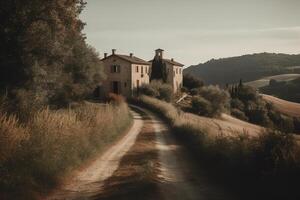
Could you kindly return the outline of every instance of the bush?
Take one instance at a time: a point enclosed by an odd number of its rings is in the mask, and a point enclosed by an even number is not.
[[[295,117],[294,118],[294,128],[296,133],[299,134],[300,134],[300,118],[298,117],[299,118]]]
[[[190,90],[195,88],[199,88],[203,86],[204,84],[202,80],[193,76],[192,76],[188,74],[187,74],[183,76],[183,86]]]
[[[194,112],[200,115],[207,116],[212,117],[210,116],[214,116],[214,115],[211,103],[202,97],[198,96],[194,96],[192,100],[192,108]]]
[[[231,108],[236,109],[242,110],[241,111],[245,109],[245,106],[243,102],[236,98],[233,98],[233,100],[232,98],[230,102]]]
[[[172,86],[167,84],[163,84],[159,89],[159,99],[163,100],[167,102],[171,102],[173,99],[173,95],[174,95]]]
[[[233,108],[231,111],[231,115],[239,119],[244,121],[248,121],[249,120],[247,116],[246,116],[244,112],[236,108]]]
[[[213,116],[217,116],[221,114],[223,112],[227,111],[230,106],[229,99],[230,96],[228,92],[219,88],[218,86],[208,86],[206,87],[202,87],[199,91],[199,95],[211,103],[212,107],[212,112]]]
[[[145,95],[157,98],[165,101],[170,102],[172,101],[174,96],[173,89],[171,85],[162,83],[161,81],[153,80],[150,84],[146,84],[142,85],[140,89],[140,93],[141,95]]]
[[[194,88],[190,90],[191,95],[194,96],[199,95],[199,88]]]
[[[140,93],[145,95],[153,97],[157,97],[159,96],[159,92],[158,92],[157,88],[155,88],[150,84],[143,84],[140,88]]]

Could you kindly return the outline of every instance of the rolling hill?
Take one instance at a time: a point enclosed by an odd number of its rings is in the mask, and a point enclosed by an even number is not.
[[[213,59],[205,63],[188,67],[184,70],[184,74],[190,74],[194,76],[198,77],[204,80],[206,84],[214,84],[225,85],[226,83],[230,84],[238,82],[240,78],[241,79],[246,82],[253,81],[259,79],[263,77],[277,75],[287,73],[300,73],[300,68],[297,66],[300,66],[300,54],[296,55],[281,54],[269,53],[262,53],[258,54],[244,55],[243,56],[227,58],[217,59]]]
[[[271,79],[275,80],[279,82],[286,82],[294,80],[298,78],[300,78],[300,74],[282,74],[280,75],[270,76],[259,79],[254,81],[246,82],[245,84],[252,87],[259,88],[264,87],[269,85]]]
[[[300,117],[300,104],[298,103],[291,102],[268,95],[262,95],[265,100],[272,103],[275,107],[277,109],[281,112],[292,117]]]

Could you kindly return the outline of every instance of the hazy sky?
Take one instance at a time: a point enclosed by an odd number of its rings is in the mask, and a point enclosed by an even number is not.
[[[137,56],[147,60],[154,56],[154,50],[158,48],[166,49],[165,55],[170,58],[174,58],[187,66],[204,62],[212,58],[218,58],[253,53],[265,52],[300,53],[300,0],[87,0],[88,4],[81,17],[87,24],[85,31],[88,43],[95,47],[102,56],[104,52],[110,53],[112,48],[117,48],[117,53],[124,54],[128,54],[132,52]]]

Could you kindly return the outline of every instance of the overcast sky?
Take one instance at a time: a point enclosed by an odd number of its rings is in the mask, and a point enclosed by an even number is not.
[[[124,54],[128,54],[132,52],[137,56],[147,60],[154,56],[154,50],[158,48],[164,48],[166,57],[173,58],[187,66],[204,62],[213,58],[217,58],[233,56],[252,53],[267,52],[285,53],[296,54],[300,53],[300,0],[87,0],[88,4],[81,17],[87,24],[85,31],[88,43],[95,47],[102,56],[104,52],[111,52],[111,48],[117,48],[117,53]]]

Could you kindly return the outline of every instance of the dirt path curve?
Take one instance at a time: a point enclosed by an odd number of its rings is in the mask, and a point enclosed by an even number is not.
[[[135,122],[133,130],[111,149],[100,158],[74,178],[71,182],[49,199],[54,200],[70,199],[73,200],[124,200],[139,199],[148,200],[152,199],[161,200],[220,200],[235,199],[230,196],[221,188],[212,183],[207,175],[199,166],[199,162],[197,162],[180,142],[175,139],[169,128],[160,118],[148,111],[138,107],[134,107]]]
[[[103,184],[103,181],[110,177],[118,167],[121,159],[129,150],[133,145],[135,141],[143,126],[143,121],[141,117],[137,112],[131,111],[134,119],[133,125],[126,135],[119,141],[105,152],[102,156],[97,159],[90,165],[86,168],[81,171],[71,180],[60,189],[54,192],[50,197],[46,198],[48,200],[75,200],[88,199],[98,193],[101,188]]]
[[[151,116],[156,134],[156,147],[160,153],[158,158],[160,171],[158,175],[160,181],[159,186],[162,195],[162,199],[183,200],[214,200],[233,199],[221,188],[212,183],[207,176],[208,175],[199,168],[199,164],[196,160],[180,142],[176,140],[167,125],[154,115],[146,111]]]

